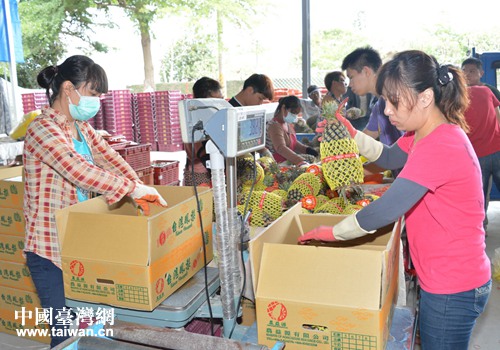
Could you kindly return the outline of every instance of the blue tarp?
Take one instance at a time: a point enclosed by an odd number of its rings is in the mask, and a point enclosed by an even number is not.
[[[10,55],[8,38],[8,34],[7,30],[5,2],[8,1],[10,8],[10,14],[12,26],[14,46],[15,57],[17,63],[24,63],[24,57],[23,53],[21,29],[21,25],[18,12],[18,7],[17,0],[0,0],[2,4],[0,11],[0,62],[10,62]]]

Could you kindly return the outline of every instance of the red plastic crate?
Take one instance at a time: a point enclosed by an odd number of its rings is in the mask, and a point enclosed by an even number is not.
[[[157,160],[152,163],[152,167],[154,170],[154,185],[169,185],[179,180],[179,161]]]
[[[159,142],[157,142],[157,150],[159,151],[168,152],[172,152],[181,151],[184,149],[184,145],[183,143],[175,144],[167,144]]]
[[[154,172],[153,167],[149,167],[141,170],[137,170],[136,172],[140,180],[146,185],[151,185],[155,184],[154,181]]]
[[[147,143],[147,144],[132,145],[117,151],[131,167],[136,171],[145,169],[151,166],[150,153],[152,148],[151,144]]]

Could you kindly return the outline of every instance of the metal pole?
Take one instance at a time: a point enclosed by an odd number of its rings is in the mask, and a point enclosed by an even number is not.
[[[310,0],[302,0],[302,86],[303,96],[306,97],[307,95],[307,89],[311,82],[311,60],[310,37]]]
[[[10,60],[10,69],[12,92],[12,98],[11,111],[13,118],[11,118],[11,124],[13,125],[17,124],[17,112],[16,93],[18,82],[14,43],[13,26],[12,26],[10,5],[9,0],[3,0],[4,4],[6,19],[6,28],[8,41],[8,45]]]

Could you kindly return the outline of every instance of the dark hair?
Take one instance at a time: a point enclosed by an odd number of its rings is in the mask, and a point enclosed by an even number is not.
[[[464,66],[469,64],[474,65],[480,70],[483,70],[483,66],[482,61],[477,58],[473,57],[469,57],[462,62],[461,67],[463,68]]]
[[[359,72],[366,66],[370,68],[376,73],[382,64],[382,60],[378,52],[369,46],[365,47],[356,49],[344,58],[341,68],[344,71],[348,69],[353,69]]]
[[[279,99],[277,108],[276,108],[274,116],[275,114],[276,116],[284,105],[286,109],[292,110],[297,109],[301,109],[301,105],[300,100],[297,96],[293,95],[288,95],[290,96],[286,96]]]
[[[397,53],[393,59],[383,65],[378,74],[376,88],[377,93],[385,98],[397,108],[402,96],[408,103],[407,107],[411,110],[416,103],[417,95],[430,87],[434,93],[435,103],[448,121],[459,126],[468,132],[468,127],[463,114],[469,105],[468,94],[464,76],[458,68],[450,65],[440,66],[435,58],[421,51],[415,50],[410,50]]]
[[[37,77],[37,81],[40,86],[45,89],[51,106],[59,94],[61,85],[64,81],[69,81],[77,88],[88,84],[90,89],[94,90],[99,93],[104,93],[108,92],[108,82],[106,74],[103,68],[88,57],[81,55],[75,55],[68,58],[61,64],[57,66],[49,66],[40,71]]]
[[[194,98],[206,98],[211,97],[211,93],[221,90],[221,85],[217,80],[207,77],[202,77],[195,82],[192,88]]]
[[[268,100],[273,100],[274,96],[274,88],[272,80],[267,76],[263,74],[253,74],[244,81],[243,90],[244,90],[248,87],[252,87],[254,90],[254,92],[263,94]]]
[[[328,91],[331,89],[331,84],[332,86],[333,81],[339,81],[340,77],[345,75],[340,71],[334,71],[326,74],[324,78],[324,82],[325,86]]]

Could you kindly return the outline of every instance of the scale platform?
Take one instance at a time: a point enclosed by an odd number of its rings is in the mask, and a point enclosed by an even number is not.
[[[198,272],[181,287],[152,311],[146,311],[115,307],[103,304],[85,302],[72,299],[66,299],[66,303],[67,307],[75,308],[82,307],[90,307],[97,311],[98,308],[105,309],[114,309],[114,314],[117,320],[160,327],[177,328],[183,327],[195,317],[198,311],[206,302],[205,279],[205,275],[204,268]],[[217,268],[211,267],[206,267],[207,275],[208,295],[213,296],[220,286],[219,272]]]

